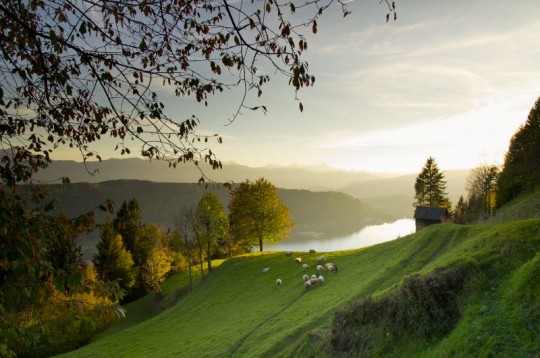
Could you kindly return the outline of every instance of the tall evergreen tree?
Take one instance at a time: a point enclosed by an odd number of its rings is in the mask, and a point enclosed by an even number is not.
[[[131,254],[124,247],[121,236],[116,232],[109,219],[101,227],[100,241],[97,244],[98,253],[93,257],[93,262],[100,278],[105,281],[110,281],[119,280],[120,288],[127,289],[133,286],[134,282],[134,272],[133,268],[134,264]]]
[[[511,139],[508,151],[505,156],[504,164],[498,180],[497,199],[497,204],[502,205],[511,200],[525,190],[533,190],[540,182],[540,96],[535,103],[528,116],[526,123],[520,127]]]
[[[141,224],[141,218],[142,214],[140,205],[137,199],[133,198],[128,202],[124,200],[113,221],[115,231],[119,233],[121,236],[125,246],[132,254],[136,251],[137,241]]]
[[[414,187],[415,191],[415,201],[414,206],[446,207],[449,203],[446,191],[446,182],[444,179],[444,174],[440,172],[437,164],[434,158],[429,157],[426,162],[419,175],[417,176]]]
[[[229,206],[230,212],[230,217],[231,233],[234,239],[248,249],[258,244],[261,252],[263,251],[263,242],[274,243],[287,237],[289,232],[293,225],[289,215],[289,210],[283,203],[275,186],[265,179],[261,178],[254,183],[247,180],[232,192]]]

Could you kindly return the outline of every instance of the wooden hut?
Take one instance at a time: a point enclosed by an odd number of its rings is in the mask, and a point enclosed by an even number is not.
[[[435,207],[417,206],[415,212],[414,216],[416,227],[416,231],[431,225],[446,222],[448,219],[448,208]]]

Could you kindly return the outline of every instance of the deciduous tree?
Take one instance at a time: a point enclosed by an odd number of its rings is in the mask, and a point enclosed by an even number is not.
[[[261,178],[254,182],[247,180],[240,184],[240,186],[231,192],[231,199],[229,204],[231,233],[234,240],[249,250],[254,246],[258,245],[262,253],[264,243],[270,244],[275,243],[287,237],[293,225],[289,214],[289,210],[283,203],[276,188],[270,182],[263,178]]]
[[[494,165],[482,164],[471,170],[467,179],[466,188],[468,192],[469,202],[471,203],[478,202],[479,206],[475,211],[473,207],[469,209],[476,214],[490,214],[495,207],[496,203],[496,193],[498,173],[498,167]]]
[[[213,250],[216,250],[217,240],[225,236],[229,228],[229,221],[227,215],[223,209],[221,202],[216,194],[212,192],[206,192],[198,203],[195,214],[200,235],[204,244],[206,252],[206,256],[209,272],[212,268],[211,263]]]

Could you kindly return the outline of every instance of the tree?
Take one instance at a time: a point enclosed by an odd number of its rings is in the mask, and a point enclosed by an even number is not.
[[[119,286],[125,290],[133,286],[135,277],[134,270],[134,262],[131,253],[124,248],[121,235],[115,232],[113,225],[108,218],[105,223],[101,226],[101,230],[100,239],[97,244],[97,252],[93,259],[94,265],[100,278],[105,281],[119,281]]]
[[[231,121],[243,110],[266,110],[265,105],[247,103],[248,91],[261,97],[263,87],[270,79],[267,73],[279,73],[289,78],[289,84],[295,92],[316,82],[303,55],[309,49],[303,30],[317,33],[319,17],[334,3],[341,4],[344,17],[349,14],[344,0],[286,1],[177,1],[80,1],[56,0],[34,1],[4,0],[0,5],[0,20],[3,30],[0,35],[2,58],[0,65],[0,138],[3,147],[10,149],[2,155],[0,177],[11,185],[30,178],[33,173],[49,164],[53,150],[65,145],[80,150],[84,159],[94,156],[100,158],[91,145],[107,136],[112,137],[121,155],[132,153],[128,145],[133,138],[143,157],[169,161],[172,167],[183,162],[207,161],[214,168],[222,167],[213,152],[195,144],[207,141],[211,136],[196,134],[198,119],[190,112],[171,118],[157,93],[160,87],[170,90],[180,97],[190,97],[206,105],[210,97],[220,92],[235,88],[240,88],[238,111],[232,116]],[[392,12],[395,20],[395,6],[386,0],[388,7],[387,21]]]
[[[454,222],[460,224],[466,223],[465,222],[465,216],[467,213],[467,204],[464,199],[462,194],[461,195],[455,207],[454,212]]]
[[[270,182],[262,177],[253,183],[248,180],[244,181],[235,189],[231,193],[231,197],[229,205],[231,233],[235,241],[248,249],[258,244],[261,252],[263,251],[263,243],[275,243],[287,237],[289,232],[293,225],[289,215],[289,210],[283,203],[280,198],[277,190]]]
[[[133,198],[128,202],[124,200],[121,205],[120,209],[118,210],[113,222],[114,228],[122,237],[122,239],[127,249],[131,252],[135,252],[141,223],[142,209],[141,211],[140,205],[137,199]]]
[[[180,212],[176,215],[175,220],[177,226],[184,240],[184,248],[185,256],[187,260],[188,266],[189,282],[190,288],[191,290],[193,286],[192,269],[191,244],[191,240],[189,239],[193,234],[194,211],[193,207],[192,207]]]
[[[199,229],[199,233],[205,246],[207,262],[209,272],[212,268],[211,264],[212,256],[212,251],[216,249],[217,240],[225,236],[228,230],[229,226],[228,218],[223,209],[221,202],[216,194],[212,192],[208,192],[202,196],[197,206],[195,214]]]
[[[171,268],[172,256],[170,252],[170,242],[171,238],[163,232],[163,231],[158,225],[151,223],[141,227],[135,251],[132,252],[135,263],[139,268],[139,273],[138,284],[148,292],[152,291],[156,292],[160,291],[159,285]]]
[[[471,210],[477,214],[490,214],[495,206],[496,190],[498,174],[498,167],[493,165],[482,164],[471,170],[467,179],[466,190],[467,188],[470,203],[478,202],[479,206],[478,210]]]
[[[171,268],[172,257],[171,256],[165,247],[155,247],[150,250],[148,254],[141,272],[142,272],[142,280],[147,292],[152,292],[161,293],[161,283],[164,281],[167,274]]]
[[[446,186],[446,182],[444,179],[444,174],[440,172],[437,164],[433,158],[429,157],[426,162],[419,175],[417,176],[414,187],[415,191],[415,201],[414,206],[445,207],[450,204],[445,192]]]
[[[503,167],[498,179],[497,200],[498,205],[502,205],[512,200],[521,193],[526,190],[532,191],[540,182],[540,96],[535,103],[528,116],[527,121],[518,130],[511,139],[508,151],[505,155],[505,159]]]

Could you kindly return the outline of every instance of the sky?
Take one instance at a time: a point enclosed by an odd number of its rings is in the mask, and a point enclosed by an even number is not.
[[[308,34],[309,50],[305,53],[312,73],[317,77],[315,86],[301,90],[298,95],[305,109],[300,113],[293,88],[288,86],[286,78],[276,75],[265,89],[260,103],[268,107],[268,113],[246,112],[228,125],[239,101],[238,93],[233,91],[211,98],[207,109],[191,100],[170,98],[165,104],[170,112],[187,118],[194,112],[201,120],[200,129],[207,133],[217,133],[223,137],[223,143],[210,146],[222,162],[230,161],[251,166],[282,165],[326,165],[339,169],[379,172],[415,173],[420,171],[428,157],[433,156],[442,170],[473,168],[481,163],[502,164],[511,137],[526,120],[531,107],[540,95],[540,11],[536,0],[493,1],[447,0],[432,1],[410,0],[396,0],[397,21],[385,23],[386,7],[377,0],[354,0],[347,3],[352,14],[343,19],[337,7],[325,14],[319,23],[317,35]],[[102,157],[120,157],[119,153],[101,149]],[[59,153],[67,158],[73,153]]]

